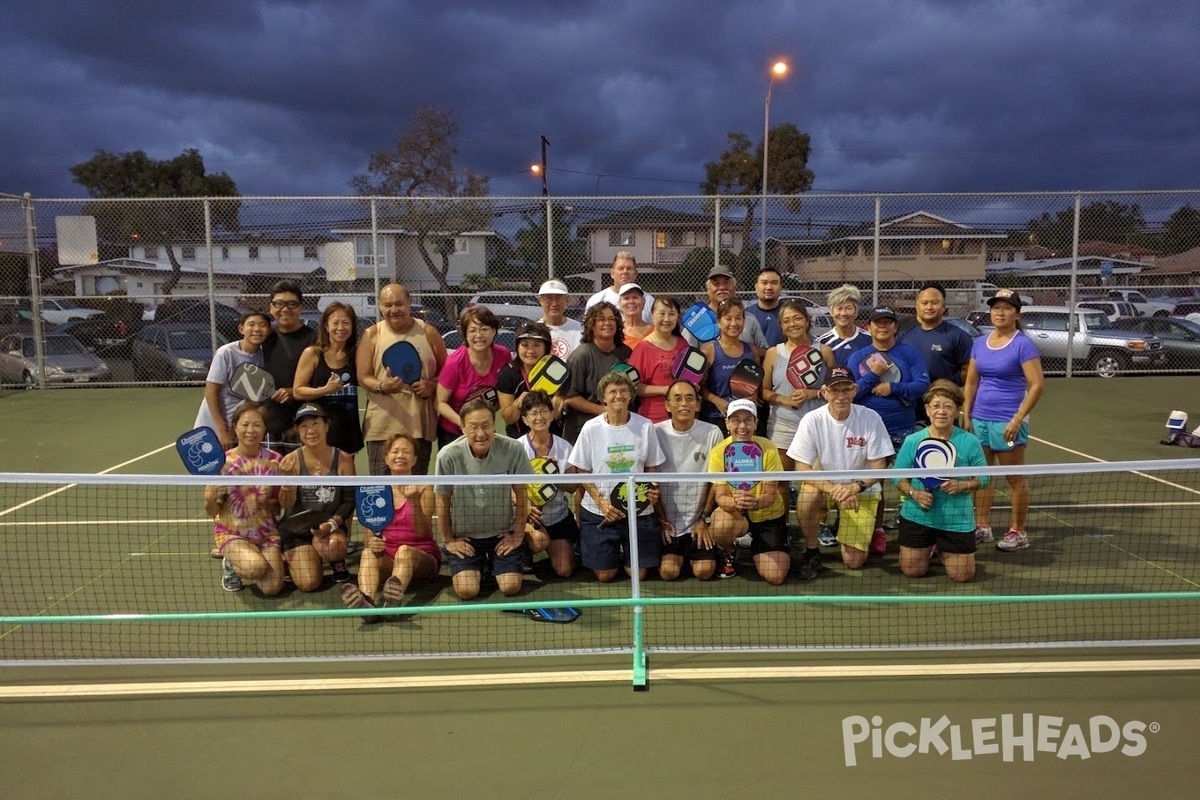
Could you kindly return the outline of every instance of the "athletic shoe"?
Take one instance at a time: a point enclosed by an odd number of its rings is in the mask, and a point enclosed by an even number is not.
[[[1011,529],[996,543],[997,549],[1006,552],[1014,552],[1029,547],[1027,533]]]
[[[718,559],[717,576],[722,579],[728,579],[737,576],[736,563],[736,551],[727,551],[721,550]]]
[[[244,586],[240,578],[236,573],[230,563],[227,559],[222,559],[222,578],[221,585],[224,590],[230,592],[237,592],[243,590]]]
[[[734,539],[734,542],[737,546],[748,550],[752,545],[752,535],[748,533]]]
[[[350,580],[351,574],[348,569],[345,560],[336,561],[331,563],[332,576],[335,583],[345,583]]]
[[[869,547],[869,552],[876,555],[881,555],[887,552],[888,543],[884,529],[876,529],[872,536]]]
[[[837,546],[838,542],[836,533],[830,527],[823,523],[819,525],[818,541],[820,547],[832,547]]]
[[[975,530],[975,540],[977,545],[979,545],[992,542],[994,539],[993,530],[989,527],[977,526]]]
[[[347,557],[352,556],[361,552],[364,546],[362,542],[357,540],[351,540],[347,542]]]
[[[883,523],[883,528],[886,530],[895,530],[899,528],[899,517],[898,513],[890,513],[885,515]]]
[[[404,588],[397,577],[391,576],[383,583],[380,607],[386,608],[401,606]]]
[[[374,608],[375,606],[371,599],[362,593],[355,583],[347,583],[342,586],[340,594],[345,607],[355,609]],[[365,624],[372,624],[382,621],[381,617],[377,615],[366,615],[362,617]]]
[[[800,580],[807,581],[815,579],[824,569],[823,563],[819,549],[815,548],[811,549],[806,549],[797,562],[797,576]]]

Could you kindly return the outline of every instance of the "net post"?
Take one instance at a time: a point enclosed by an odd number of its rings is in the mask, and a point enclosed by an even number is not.
[[[627,516],[626,520],[629,539],[630,569],[632,599],[641,598],[640,557],[638,546],[637,518],[636,505],[633,501],[635,497],[635,483],[634,478],[631,473],[626,479]],[[633,691],[648,691],[647,659],[644,647],[643,623],[644,607],[638,604],[633,606],[632,681]]]

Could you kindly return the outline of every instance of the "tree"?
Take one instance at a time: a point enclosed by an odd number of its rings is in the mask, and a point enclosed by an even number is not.
[[[696,247],[689,251],[679,265],[675,269],[673,278],[678,286],[692,286],[697,285],[697,278],[702,283],[709,270],[714,266],[714,250],[709,247]],[[719,256],[721,264],[733,269],[737,266],[737,257],[732,251],[721,248]]]
[[[547,239],[545,220],[545,205],[534,211],[523,212],[522,216],[528,226],[517,231],[515,236],[516,244],[512,260],[522,265],[522,275],[531,276],[531,290],[535,288],[548,274],[546,267]],[[587,258],[587,243],[571,236],[571,232],[576,218],[571,207],[552,203],[553,229],[553,251],[554,273],[558,278],[590,270],[591,266]]]
[[[1125,205],[1110,199],[1089,204],[1080,208],[1079,241],[1100,240],[1118,243],[1128,243],[1145,229],[1145,222],[1139,204]],[[1069,254],[1072,248],[1074,219],[1074,209],[1066,209],[1058,212],[1054,218],[1044,212],[1039,218],[1028,221],[1028,230],[1034,242],[1060,254]]]
[[[181,267],[173,249],[176,242],[196,243],[205,239],[204,201],[200,199],[179,202],[159,200],[142,203],[104,203],[100,199],[127,198],[226,198],[239,196],[235,182],[225,172],[207,175],[203,158],[196,149],[187,149],[171,160],[153,160],[140,150],[117,154],[98,149],[93,157],[70,168],[74,181],[86,189],[90,197],[98,199],[85,205],[82,213],[96,217],[98,238],[108,243],[142,243],[164,248],[172,268],[171,276],[162,289],[168,296],[180,279]],[[225,200],[210,203],[212,225],[231,232],[239,230],[240,200]]]
[[[491,202],[479,200],[489,193],[489,177],[455,165],[459,124],[457,113],[453,110],[426,107],[418,109],[392,145],[374,152],[369,158],[367,172],[354,175],[349,184],[359,196],[381,197],[380,206],[387,226],[411,232],[415,237],[418,252],[429,273],[435,277],[446,299],[446,314],[457,316],[447,278],[456,237],[466,231],[489,229],[493,223]]]
[[[702,191],[709,195],[736,195],[739,199],[734,203],[745,206],[746,212],[742,225],[742,242],[749,243],[754,227],[754,216],[762,197],[763,146],[761,141],[754,149],[750,138],[745,133],[731,132],[728,136],[727,145],[715,161],[704,164],[705,179],[701,186]],[[811,188],[814,176],[807,164],[810,153],[810,138],[790,122],[773,127],[770,131],[768,194],[798,194]],[[794,213],[799,211],[800,203],[797,199],[787,204],[788,210]]]
[[[1200,212],[1189,204],[1179,208],[1169,216],[1165,224],[1162,235],[1162,245],[1164,252],[1172,254],[1179,253],[1200,246]]]

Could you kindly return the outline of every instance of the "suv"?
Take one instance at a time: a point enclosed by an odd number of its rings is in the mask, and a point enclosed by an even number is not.
[[[61,324],[76,320],[99,316],[104,312],[98,309],[83,307],[70,298],[41,296],[40,301],[40,308],[42,319],[51,324]],[[26,311],[30,310],[30,299],[18,300],[18,308]]]
[[[1082,300],[1105,300],[1125,302],[1131,304],[1136,310],[1136,315],[1165,317],[1174,314],[1175,304],[1158,300],[1152,300],[1146,297],[1140,290],[1110,289],[1109,290],[1089,294],[1080,298]]]
[[[1107,379],[1130,371],[1160,368],[1165,364],[1166,354],[1161,340],[1154,336],[1108,328],[1109,320],[1102,311],[1080,308],[1072,315],[1068,309],[1055,306],[1030,306],[1022,308],[1020,315],[1021,325],[1045,361],[1065,364],[1069,357],[1072,362],[1081,362],[1087,370]],[[1074,331],[1068,351],[1069,320],[1074,316]]]
[[[1082,300],[1077,303],[1078,308],[1097,310],[1101,311],[1108,317],[1111,322],[1118,319],[1136,317],[1140,315],[1136,308],[1130,303],[1123,301],[1097,300]]]
[[[535,321],[542,318],[543,312],[535,294],[512,292],[485,292],[471,298],[464,310],[476,307],[486,307],[498,317],[519,317]]]

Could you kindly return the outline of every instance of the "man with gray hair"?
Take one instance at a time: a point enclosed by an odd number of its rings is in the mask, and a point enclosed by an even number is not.
[[[620,251],[615,256],[610,271],[612,285],[592,295],[585,305],[585,310],[600,302],[608,302],[615,308],[620,309],[620,299],[618,291],[624,285],[637,282],[637,269],[636,260],[633,254],[627,251]],[[654,302],[654,298],[651,294],[644,292],[644,299],[643,318],[646,323],[652,323],[651,313]]]
[[[736,280],[729,268],[723,265],[717,265],[709,270],[705,286],[709,305],[715,313],[720,302],[736,296]],[[768,344],[761,325],[753,315],[745,313],[743,330],[739,338],[743,342],[766,350]],[[697,347],[701,344],[685,329],[682,334],[691,346]]]

